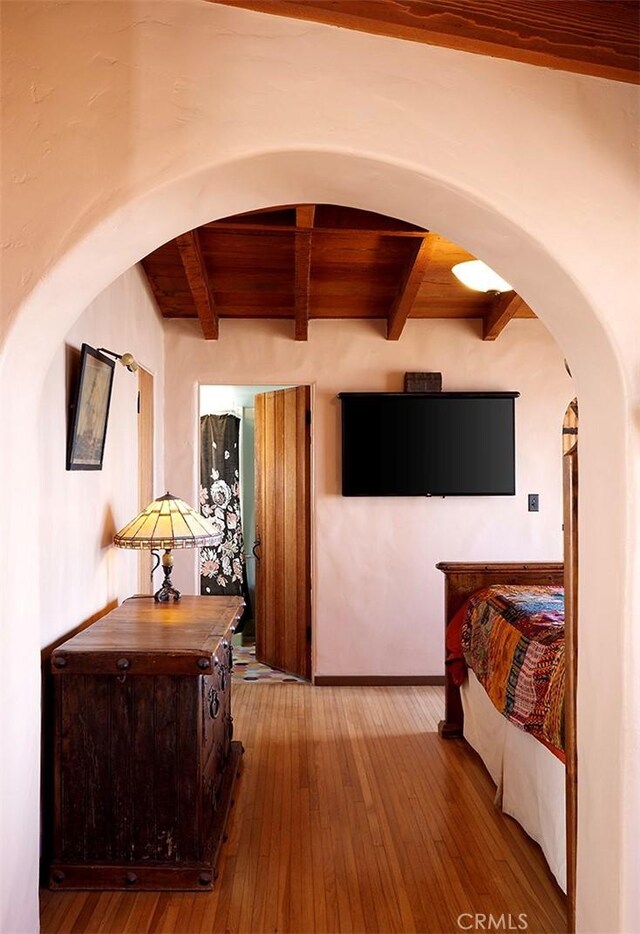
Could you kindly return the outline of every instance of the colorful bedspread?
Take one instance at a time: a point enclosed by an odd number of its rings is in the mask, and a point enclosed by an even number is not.
[[[462,684],[467,666],[472,669],[498,711],[521,729],[532,734],[564,761],[564,703],[565,681],[564,646],[564,590],[557,586],[532,586],[496,585],[476,592],[465,604],[450,623],[447,631],[447,664],[455,683]]]

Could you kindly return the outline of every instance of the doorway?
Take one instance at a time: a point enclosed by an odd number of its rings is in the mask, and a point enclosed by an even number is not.
[[[232,523],[236,522],[235,511],[239,511],[240,537],[235,533],[213,549],[201,552],[201,594],[230,593],[224,575],[219,574],[221,561],[234,561],[229,549],[236,551],[244,566],[242,587],[237,573],[232,586],[246,597],[247,606],[241,635],[243,645],[255,645],[255,659],[260,664],[310,681],[311,677],[311,386],[275,385],[201,385],[199,400],[201,451],[200,503],[202,511],[219,524],[221,537],[227,535],[221,525],[226,519],[223,508],[212,501],[210,485],[220,481],[237,455],[237,464],[225,482],[233,483],[237,472],[238,495]],[[211,418],[227,422],[225,449],[211,440]]]
[[[206,219],[262,205],[266,186],[282,204],[302,199],[339,197],[348,181],[350,203],[383,211],[393,195],[396,213],[415,221],[446,231],[471,231],[468,245],[487,260],[509,268],[533,303],[539,302],[562,345],[572,349],[584,412],[589,414],[590,428],[583,451],[585,500],[590,505],[581,515],[584,570],[581,588],[581,667],[606,670],[610,691],[581,691],[587,728],[581,730],[582,779],[585,799],[603,802],[601,812],[581,818],[582,923],[594,929],[617,926],[634,888],[618,871],[630,834],[622,834],[634,806],[635,786],[618,766],[621,760],[633,762],[628,731],[610,728],[619,721],[621,698],[634,662],[633,651],[619,652],[629,619],[635,553],[628,529],[635,516],[628,492],[633,484],[632,460],[627,456],[632,438],[631,397],[625,390],[625,373],[630,372],[632,342],[624,343],[624,322],[631,295],[630,275],[613,282],[619,301],[605,303],[600,264],[592,262],[593,245],[585,237],[582,253],[572,238],[555,237],[555,253],[548,246],[542,221],[561,224],[563,215],[535,183],[518,197],[515,188],[522,176],[497,173],[491,159],[474,163],[472,178],[465,169],[466,151],[460,146],[460,164],[449,164],[447,173],[438,172],[440,154],[423,145],[424,163],[409,164],[410,149],[402,134],[384,133],[384,142],[366,147],[357,139],[347,153],[320,144],[313,152],[292,152],[285,119],[270,155],[244,138],[241,157],[232,152],[223,164],[203,151],[200,172],[188,172],[178,161],[166,184],[149,188],[144,179],[94,216],[72,254],[62,236],[58,253],[45,252],[49,274],[40,280],[36,264],[31,280],[24,279],[17,323],[8,338],[1,379],[13,402],[3,410],[3,435],[13,456],[3,462],[5,488],[12,490],[5,521],[12,534],[5,536],[7,559],[42,525],[38,496],[20,498],[15,491],[39,489],[39,463],[31,455],[41,430],[37,405],[42,384],[33,375],[46,372],[55,348],[79,313],[96,294],[147,250]],[[20,893],[32,890],[37,834],[37,808],[27,793],[39,723],[36,693],[30,707],[16,709],[13,696],[6,701],[23,739],[6,773],[17,793],[8,833],[23,841],[24,854],[13,858],[7,872],[7,886],[17,913],[27,901]],[[21,673],[31,677],[36,666],[39,604],[33,566],[26,562],[6,579],[5,605],[13,607],[11,625],[5,629],[7,650],[18,655]],[[585,192],[597,202],[602,186],[591,185],[587,165],[574,198],[578,213],[594,213]],[[530,95],[527,100],[512,98],[520,118],[540,103]],[[518,210],[508,214],[502,209],[512,181]],[[540,169],[539,147],[528,154],[543,181],[550,176]],[[491,146],[499,154],[500,141],[493,126]],[[231,99],[235,120],[244,110]],[[614,589],[601,586],[609,578],[618,582]],[[113,237],[113,229],[127,230],[127,236]],[[568,173],[575,164],[562,153]],[[30,368],[24,368],[25,352],[30,352]],[[436,142],[450,139],[443,129]],[[602,234],[599,243],[617,241]],[[610,622],[603,636],[602,618]],[[80,274],[94,268],[92,277]],[[380,119],[368,123],[377,129]]]

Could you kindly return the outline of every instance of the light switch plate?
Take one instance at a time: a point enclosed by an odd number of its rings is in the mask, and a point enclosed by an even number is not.
[[[539,512],[539,494],[535,493],[529,493],[528,496],[528,512]]]

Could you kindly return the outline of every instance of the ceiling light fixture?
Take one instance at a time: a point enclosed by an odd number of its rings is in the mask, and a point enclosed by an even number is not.
[[[499,293],[512,291],[513,287],[509,284],[481,260],[473,260],[460,263],[452,267],[452,274],[467,287],[473,290],[488,293]]]

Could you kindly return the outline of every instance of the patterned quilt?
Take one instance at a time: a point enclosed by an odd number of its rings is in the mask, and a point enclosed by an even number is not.
[[[564,643],[564,590],[557,586],[532,586],[496,585],[476,592],[450,622],[447,633],[447,664],[455,682],[461,684],[465,674],[465,665],[472,669],[498,711],[515,725],[534,736],[564,761],[564,704],[565,682]]]

